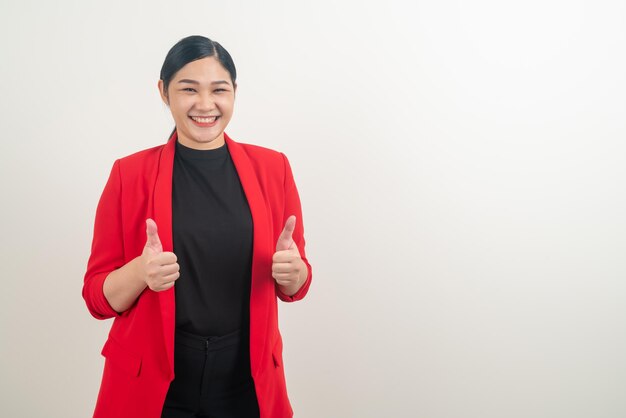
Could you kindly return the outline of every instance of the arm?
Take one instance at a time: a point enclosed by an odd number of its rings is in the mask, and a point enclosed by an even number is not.
[[[145,281],[140,277],[141,261],[141,257],[137,257],[118,269],[115,270],[108,274],[103,284],[103,293],[111,308],[118,312],[123,312],[130,308],[139,296],[147,286]]]
[[[176,255],[171,252],[164,252],[158,233],[156,223],[149,218],[146,222],[146,231],[147,239],[142,254],[108,275],[104,283],[103,289],[105,296],[109,303],[116,311],[121,312],[131,307],[142,292],[147,287],[154,291],[162,291],[171,288],[180,275]]]
[[[104,295],[112,308],[119,312],[125,311],[133,305],[136,300],[146,287],[158,292],[171,288],[179,276],[179,267],[175,254],[171,252],[164,252],[158,233],[156,223],[149,218],[146,222],[146,231],[147,239],[142,254],[108,275],[103,286]]]
[[[119,161],[115,161],[97,207],[91,251],[84,279],[82,294],[90,313],[97,319],[105,319],[120,315],[109,303],[103,292],[104,283],[110,273],[124,265],[124,248],[121,213],[121,183]]]
[[[83,288],[83,297],[91,314],[99,320],[121,315],[131,307],[146,287],[156,291],[166,290],[173,286],[175,281],[179,276],[179,268],[174,254],[170,252],[163,252],[156,225],[153,220],[147,220],[146,230],[147,238],[146,244],[141,255],[124,264],[124,248],[121,209],[121,180],[118,161],[116,161],[97,207],[91,255],[89,260]]]

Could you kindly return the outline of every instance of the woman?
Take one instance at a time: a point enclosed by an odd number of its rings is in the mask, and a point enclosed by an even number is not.
[[[236,70],[230,55],[221,45],[201,36],[183,38],[167,54],[158,84],[162,100],[169,106],[176,125],[168,143],[133,154],[115,162],[97,208],[92,249],[84,279],[83,296],[91,314],[98,319],[115,318],[102,352],[106,362],[94,414],[96,418],[250,417],[279,418],[293,416],[287,396],[282,361],[282,341],[277,322],[277,298],[289,302],[304,298],[311,282],[311,267],[305,256],[300,201],[288,161],[283,154],[265,148],[234,142],[224,131],[232,115],[236,88]]]

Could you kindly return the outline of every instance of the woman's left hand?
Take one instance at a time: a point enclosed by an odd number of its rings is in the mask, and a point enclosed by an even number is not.
[[[283,292],[291,297],[294,294],[301,288],[305,281],[308,274],[308,269],[301,257],[298,249],[292,237],[296,222],[296,217],[292,215],[287,220],[277,242],[276,251],[273,256],[272,271],[272,275]]]

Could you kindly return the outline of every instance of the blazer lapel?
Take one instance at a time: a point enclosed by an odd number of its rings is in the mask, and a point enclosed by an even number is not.
[[[271,269],[271,263],[273,252],[271,240],[271,222],[257,174],[253,165],[244,148],[225,134],[225,141],[237,172],[249,205],[253,222],[253,245],[252,268],[250,303],[250,348],[251,370],[254,376],[259,369],[264,355],[263,350],[267,336],[269,314],[268,309],[271,305],[268,300],[276,297],[274,292],[267,290],[274,290],[273,283],[268,273]]]
[[[158,232],[164,251],[173,251],[172,222],[172,184],[173,166],[176,140],[177,136],[175,131],[168,141],[162,149],[154,188],[153,209],[154,219],[158,227]],[[161,314],[164,339],[167,357],[169,362],[170,377],[172,377],[174,368],[174,358],[173,354],[174,346],[175,322],[175,303],[174,286],[166,291],[158,292],[158,296],[161,307]]]

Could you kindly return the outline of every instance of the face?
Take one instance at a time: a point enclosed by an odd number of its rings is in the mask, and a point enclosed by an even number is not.
[[[236,86],[232,82],[228,72],[215,57],[207,57],[189,63],[180,69],[171,80],[167,92],[163,90],[163,81],[159,80],[158,84],[162,99],[169,107],[175,122],[179,141],[182,145],[196,149],[213,149],[224,145],[224,131],[232,116],[234,104]]]

